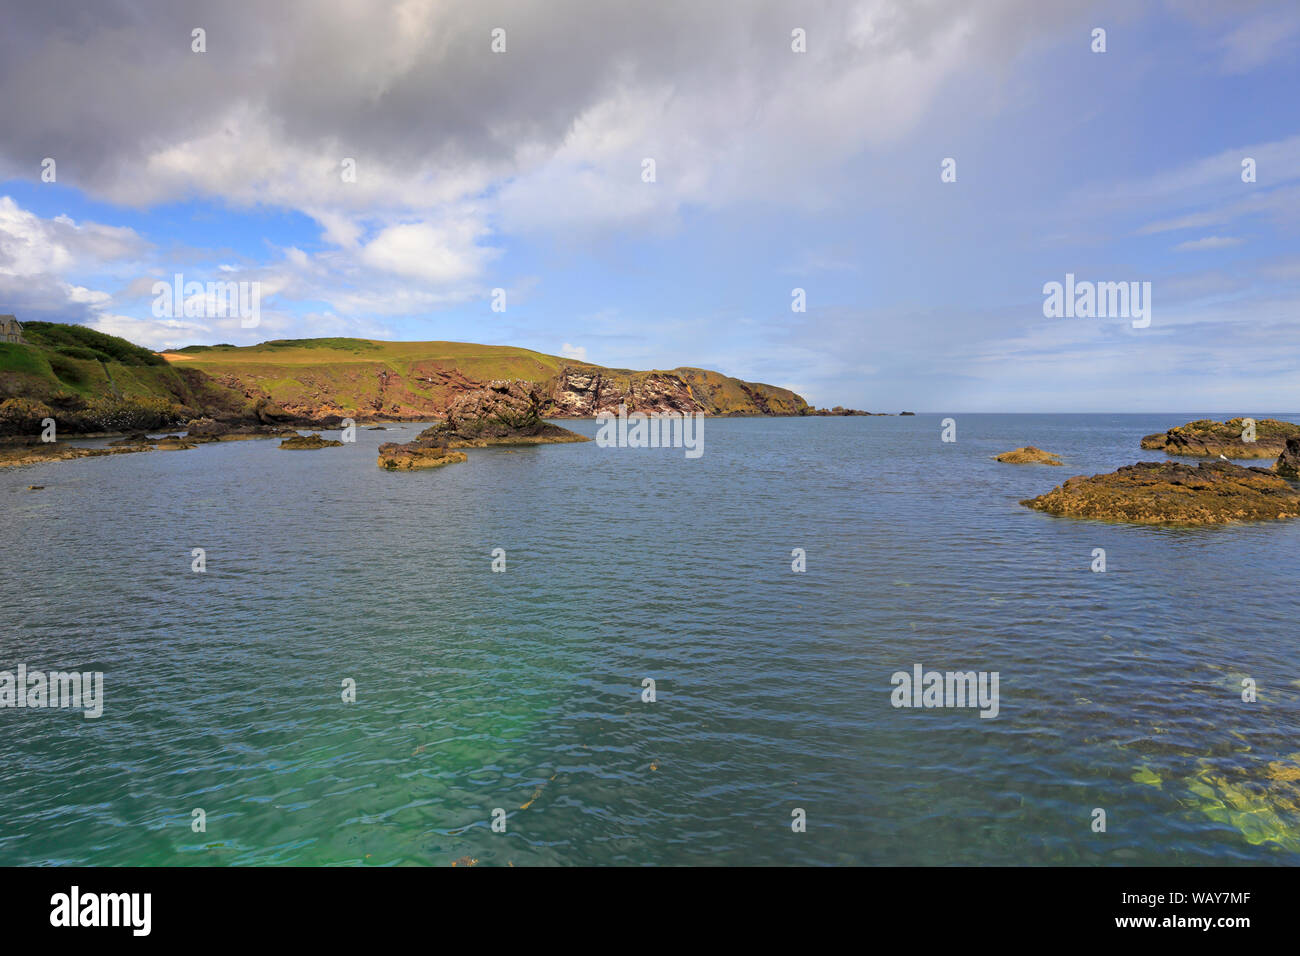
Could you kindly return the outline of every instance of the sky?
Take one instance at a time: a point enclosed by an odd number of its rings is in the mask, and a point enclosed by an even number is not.
[[[828,0],[821,2],[658,0],[295,0],[0,2],[0,314],[84,324],[153,348],[322,336],[465,341],[519,346],[621,368],[701,367],[796,390],[814,404],[891,412],[1267,412],[1300,408],[1300,4],[1219,0]],[[257,283],[262,308],[255,328],[230,315],[156,315],[154,284],[182,280]],[[1045,315],[1047,285],[1075,281],[1150,283],[1150,317]]]

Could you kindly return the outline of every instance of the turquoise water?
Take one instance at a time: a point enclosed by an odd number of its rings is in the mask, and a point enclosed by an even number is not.
[[[419,431],[358,431],[356,446],[290,454],[260,440],[0,470],[0,668],[103,670],[106,708],[98,721],[70,711],[0,709],[0,864],[446,864],[468,855],[484,864],[1167,864],[1300,863],[1296,784],[1267,783],[1267,766],[1300,753],[1296,573],[1300,522],[1175,530],[1056,519],[1017,504],[1071,477],[1163,456],[1138,449],[1138,438],[1206,413],[1159,416],[958,416],[958,442],[940,442],[940,417],[707,421],[704,457],[689,461],[680,450],[602,449],[593,444],[470,451],[468,463],[416,474],[376,469],[375,446]],[[986,720],[970,709],[893,709],[890,675],[913,667],[1000,673],[1000,715]],[[990,456],[1029,443],[1063,454],[1066,468],[999,465]],[[1258,681],[1258,703],[1240,701],[1242,677]],[[791,573],[791,549],[807,549],[807,573]],[[190,571],[194,547],[206,548],[207,573]],[[657,680],[657,702],[641,702],[644,677]],[[506,573],[491,572],[493,548],[506,549]],[[1096,547],[1107,550],[1107,572],[1089,570]],[[206,810],[207,833],[190,830],[193,809]],[[1107,811],[1106,833],[1091,831],[1094,807]],[[346,678],[357,681],[357,703],[339,699]],[[807,832],[791,831],[793,809],[806,810]],[[506,811],[506,833],[490,829],[494,808]],[[594,436],[595,422],[563,423]]]

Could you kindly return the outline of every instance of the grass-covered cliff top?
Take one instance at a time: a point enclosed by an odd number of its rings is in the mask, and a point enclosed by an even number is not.
[[[239,347],[231,345],[189,346],[165,354],[174,361],[179,360],[199,368],[220,369],[260,365],[283,366],[336,365],[381,363],[403,373],[410,371],[414,365],[430,363],[443,367],[460,369],[467,377],[481,380],[502,379],[544,380],[557,373],[565,365],[583,366],[589,364],[516,347],[440,341],[417,342],[387,341],[335,337],[328,338],[273,340],[256,345]]]

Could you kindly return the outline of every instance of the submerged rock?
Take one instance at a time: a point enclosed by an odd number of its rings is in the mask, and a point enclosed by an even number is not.
[[[1288,759],[1271,761],[1264,767],[1239,768],[1218,770],[1212,766],[1203,767],[1188,785],[1188,790],[1196,796],[1195,804],[1200,811],[1214,821],[1234,827],[1248,844],[1254,845],[1273,844],[1293,853],[1300,852],[1300,767],[1300,754],[1293,754]]]
[[[1222,423],[1207,419],[1172,428],[1165,432],[1145,436],[1141,441],[1141,448],[1151,450],[1159,450],[1175,456],[1247,459],[1276,457],[1281,454],[1288,438],[1300,436],[1300,425],[1273,419],[1255,420],[1255,441],[1245,441],[1247,430],[1244,418],[1235,418]]]
[[[1300,517],[1300,492],[1278,475],[1260,467],[1248,468],[1225,462],[1204,462],[1196,466],[1168,461],[1136,463],[1109,474],[1073,477],[1047,494],[1020,502],[1027,507],[1060,516],[1155,524],[1196,525]]]
[[[444,444],[418,439],[409,443],[386,443],[380,444],[377,465],[387,470],[413,470],[431,468],[468,460],[465,453],[451,450]]]
[[[1292,437],[1287,439],[1286,445],[1272,469],[1276,473],[1285,478],[1293,480],[1300,480],[1300,437]]]
[[[339,447],[343,446],[343,441],[323,439],[317,432],[307,436],[296,435],[282,441],[279,448],[290,450],[308,450],[332,447]]]
[[[1053,466],[1063,466],[1062,462],[1057,454],[1045,451],[1034,446],[1024,446],[996,456],[995,460],[1002,463],[1023,464],[1041,464]]]

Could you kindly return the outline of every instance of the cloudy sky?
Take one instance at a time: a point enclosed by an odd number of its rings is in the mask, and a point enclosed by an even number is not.
[[[1224,0],[980,0],[747,0],[295,0],[0,2],[0,314],[83,323],[153,347],[330,335],[511,344],[625,368],[701,366],[798,390],[812,402],[887,411],[1298,411],[1300,398],[1300,4]],[[1151,325],[1136,329],[1127,318],[1045,318],[1043,286],[1071,273],[1080,281],[1151,282]],[[244,329],[238,318],[154,316],[152,286],[179,273],[188,281],[259,281],[261,325]],[[795,288],[806,291],[806,312],[791,310]],[[505,289],[505,312],[492,311],[493,289]],[[1255,182],[1243,182],[1244,159],[1254,160]],[[941,181],[951,157],[957,181]]]

